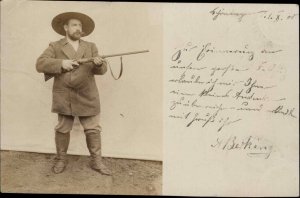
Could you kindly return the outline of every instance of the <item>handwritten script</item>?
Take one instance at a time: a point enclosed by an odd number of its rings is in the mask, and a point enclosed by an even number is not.
[[[226,17],[230,17],[237,18],[235,19],[239,22],[243,22],[242,21],[245,17],[250,16],[256,15],[262,19],[265,20],[272,22],[287,21],[296,19],[296,18],[299,14],[287,12],[283,10],[279,10],[275,12],[273,12],[266,10],[262,10],[254,12],[244,12],[238,11],[231,9],[227,9],[220,7],[216,7],[209,12],[211,15],[213,20],[217,20],[217,19],[225,16]]]
[[[165,23],[164,36],[164,77],[164,161],[166,177],[164,188],[170,193],[176,191],[176,195],[218,196],[278,196],[299,195],[299,187],[298,176],[299,170],[299,37],[299,9],[297,5],[249,4],[192,4],[190,5],[173,5],[165,11],[164,19]]]
[[[279,57],[284,51],[283,49],[274,47],[257,49],[252,47],[250,43],[242,43],[236,46],[222,47],[211,41],[199,43],[188,42],[183,46],[175,49],[170,57],[170,63],[167,70],[172,74],[167,82],[174,88],[168,92],[169,102],[168,117],[181,123],[187,128],[198,127],[200,132],[209,127],[218,134],[227,133],[237,125],[243,122],[249,122],[248,117],[263,114],[270,114],[269,116],[285,117],[287,119],[293,119],[298,118],[294,107],[289,105],[286,101],[286,97],[275,90],[286,77],[287,70],[285,65],[272,61],[269,57],[275,54]],[[269,158],[273,147],[271,143],[267,141],[261,141],[265,138],[250,136],[244,137],[230,136],[224,139],[217,138],[214,143],[211,144],[211,148],[226,150],[242,150],[246,152],[249,157],[262,157]]]

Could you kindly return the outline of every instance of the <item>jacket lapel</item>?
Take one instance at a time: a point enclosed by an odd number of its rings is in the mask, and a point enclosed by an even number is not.
[[[83,57],[86,49],[86,43],[82,40],[79,41],[79,45],[76,55],[76,59],[79,59]]]
[[[62,42],[62,46],[63,44],[62,49],[63,53],[70,59],[75,59],[76,57],[76,53],[72,46],[69,44],[66,38],[65,38],[61,40]]]

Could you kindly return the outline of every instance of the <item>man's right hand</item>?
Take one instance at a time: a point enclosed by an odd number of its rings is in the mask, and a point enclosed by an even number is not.
[[[70,71],[74,69],[73,65],[79,66],[78,62],[74,60],[63,60],[62,62],[62,66],[63,70]]]

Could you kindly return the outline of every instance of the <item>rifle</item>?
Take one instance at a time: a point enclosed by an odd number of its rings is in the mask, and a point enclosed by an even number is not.
[[[136,54],[141,53],[145,53],[150,51],[148,50],[140,50],[142,51],[137,51],[122,53],[106,55],[99,56],[102,58],[116,57],[118,56],[123,57],[121,56]],[[76,60],[79,64],[82,64],[92,62],[94,61],[94,58],[84,58]],[[45,81],[46,81],[54,77],[56,75],[54,74],[44,73]],[[121,71],[122,73],[122,69],[121,67]],[[122,62],[121,65],[122,67]]]

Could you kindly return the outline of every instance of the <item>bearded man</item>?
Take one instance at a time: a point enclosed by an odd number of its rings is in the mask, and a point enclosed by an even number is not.
[[[54,173],[60,173],[65,170],[67,163],[66,157],[70,139],[70,132],[72,128],[75,116],[77,116],[84,129],[87,146],[91,156],[90,164],[91,168],[105,175],[111,175],[111,172],[103,163],[101,155],[101,141],[100,136],[101,128],[99,124],[100,104],[98,89],[95,80],[94,75],[102,75],[106,73],[107,69],[107,62],[99,56],[97,48],[94,43],[82,40],[81,37],[89,35],[94,29],[95,25],[92,19],[88,16],[84,14],[76,12],[68,12],[57,15],[52,21],[52,26],[55,31],[65,37],[55,42],[51,42],[46,50],[40,56],[37,60],[36,65],[37,72],[54,75],[54,80],[52,92],[52,112],[58,114],[58,123],[55,127],[56,159],[52,169]],[[80,65],[76,60],[83,58],[90,58],[94,58],[93,62]]]

